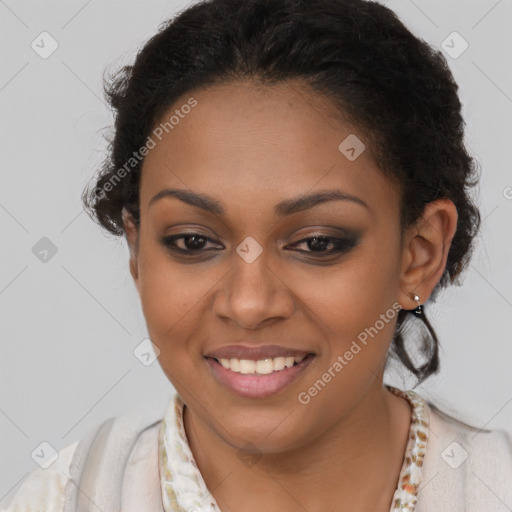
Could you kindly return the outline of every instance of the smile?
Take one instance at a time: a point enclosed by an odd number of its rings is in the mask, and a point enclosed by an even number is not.
[[[300,377],[315,358],[315,354],[296,356],[282,356],[257,360],[239,359],[235,358],[225,359],[218,359],[211,357],[205,358],[216,381],[234,393],[245,398],[263,398],[279,393]]]
[[[293,356],[283,357],[267,358],[255,361],[256,360],[240,359],[235,358],[227,359],[223,358],[218,360],[223,367],[237,373],[246,374],[254,374],[267,375],[277,371],[281,371],[286,368],[290,368],[302,361],[307,356],[303,355],[294,357]]]

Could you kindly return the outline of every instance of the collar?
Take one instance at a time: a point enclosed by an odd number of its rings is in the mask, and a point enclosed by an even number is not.
[[[182,510],[220,512],[218,505],[208,489],[198,468],[187,440],[183,419],[184,402],[176,392],[170,402],[160,426],[159,435],[159,463],[163,504],[165,512],[177,512]],[[384,385],[390,392],[406,400],[412,409],[408,443],[406,449],[397,487],[393,497],[390,512],[413,512],[417,502],[417,494],[421,479],[421,470],[427,447],[430,418],[429,405],[413,390],[403,391],[388,385]]]

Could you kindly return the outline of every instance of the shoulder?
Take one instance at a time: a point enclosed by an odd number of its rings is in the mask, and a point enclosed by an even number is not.
[[[505,472],[512,470],[512,434],[502,429],[490,430],[477,427],[463,422],[454,417],[447,414],[429,403],[430,415],[430,425],[434,441],[431,445],[439,447],[440,443],[451,442],[458,443],[463,450],[459,450],[461,463],[466,461],[475,469],[479,466],[484,467],[492,462],[492,467],[501,469]],[[444,456],[452,456],[450,448]],[[458,450],[458,446],[452,446],[454,452]]]
[[[19,488],[6,509],[2,509],[1,512],[40,512],[44,511],[53,512],[62,511],[64,507],[65,489],[69,479],[69,470],[72,459],[77,446],[79,442],[75,442],[60,450],[57,458],[47,469],[39,468],[31,472]]]
[[[110,500],[116,488],[119,501],[129,495],[129,502],[149,497],[153,499],[158,496],[158,433],[160,420],[154,417],[138,416],[129,414],[110,418],[91,427],[84,437],[59,451],[57,459],[47,469],[39,468],[31,472],[19,488],[5,510],[1,508],[0,512],[64,512],[78,510],[83,506],[83,491],[95,504]]]
[[[429,439],[423,465],[422,483],[420,484],[418,506],[423,501],[429,509],[444,510],[464,510],[468,512],[476,512],[482,510],[490,512],[511,510],[512,504],[512,435],[504,430],[483,430],[467,424],[443,412],[429,403],[430,417]],[[419,507],[418,512],[424,510]]]
[[[143,510],[161,510],[162,504],[159,462],[159,438],[160,422],[156,422],[143,429],[140,434],[130,454],[123,477],[121,509],[125,512],[139,512]]]

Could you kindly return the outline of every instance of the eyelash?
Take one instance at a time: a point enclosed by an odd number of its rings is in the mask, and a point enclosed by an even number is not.
[[[317,240],[328,241],[329,245],[333,244],[334,248],[328,251],[315,251],[309,250],[305,251],[299,250],[299,252],[307,254],[312,254],[316,257],[322,258],[336,254],[342,254],[347,252],[354,248],[357,244],[357,238],[353,238],[349,237],[343,238],[319,234],[314,234],[291,244],[292,247],[317,239]],[[196,237],[203,239],[206,243],[211,242],[215,243],[212,239],[199,233],[184,233],[180,234],[168,236],[162,238],[162,243],[169,251],[190,257],[195,257],[203,255],[207,252],[215,251],[221,249],[212,249],[208,250],[198,249],[183,249],[176,247],[175,241],[181,239],[186,239]]]

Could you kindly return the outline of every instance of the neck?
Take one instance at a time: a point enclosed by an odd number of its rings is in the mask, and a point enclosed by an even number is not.
[[[184,411],[184,423],[191,450],[205,482],[222,510],[265,511],[298,509],[303,508],[310,512],[340,509],[342,503],[344,509],[381,511],[388,512],[398,480],[408,439],[411,411],[407,402],[391,393],[378,382],[353,409],[341,418],[319,437],[297,449],[277,454],[263,454],[253,458],[242,458],[238,450],[221,439],[186,407]]]

